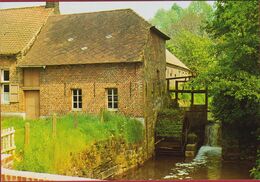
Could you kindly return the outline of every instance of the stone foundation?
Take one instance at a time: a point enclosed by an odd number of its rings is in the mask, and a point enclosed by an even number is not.
[[[147,158],[145,150],[144,143],[134,144],[128,144],[122,139],[112,139],[103,141],[96,143],[92,145],[87,149],[83,152],[78,155],[74,156],[73,163],[73,168],[66,175],[78,176],[90,178],[101,179],[106,179],[113,176],[121,174],[132,168],[136,167],[143,164]]]
[[[225,160],[255,160],[256,157],[257,145],[256,137],[252,134],[253,132],[249,133],[254,129],[249,129],[245,126],[243,127],[239,127],[234,124],[232,125],[228,124],[224,123],[226,124],[222,124],[222,158]]]

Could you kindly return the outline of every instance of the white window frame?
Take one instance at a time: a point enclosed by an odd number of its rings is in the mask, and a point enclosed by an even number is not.
[[[116,88],[107,88],[107,109],[110,111],[118,111],[119,106],[118,103],[119,101],[118,97],[119,99],[118,94],[118,89]],[[109,107],[109,103],[112,103],[112,107],[110,109]],[[109,102],[109,97],[112,97],[112,100],[110,101]],[[117,107],[115,109],[115,103],[117,103]],[[109,90],[111,90],[111,94],[109,94]],[[115,94],[115,90],[117,90],[117,94]],[[117,101],[115,101],[115,97],[117,97]]]
[[[10,85],[8,84],[2,84],[1,87],[1,94],[2,92],[1,97],[1,104],[10,104]],[[9,86],[9,92],[4,92],[4,88],[5,86]],[[8,98],[7,96],[8,100],[5,100],[6,96],[5,98],[5,94],[8,94]]]
[[[4,83],[9,83],[10,81],[10,71],[5,69],[1,70],[1,82]],[[4,80],[4,72],[7,71],[9,72],[9,80]]]
[[[82,95],[82,89],[72,89],[72,110],[75,111],[82,111],[83,103],[82,98],[83,100]],[[74,102],[74,96],[78,97],[77,98],[76,102],[75,100]],[[77,106],[75,109],[74,104],[75,102],[77,105]],[[74,94],[74,90],[75,91],[77,92],[75,96]],[[80,102],[81,104],[81,109],[79,106]],[[79,99],[81,96],[81,101],[79,101]],[[79,91],[81,91],[81,94],[79,94]]]
[[[0,88],[1,92],[1,104],[10,104],[10,83],[9,85],[10,81],[10,70],[6,69],[2,69],[1,71],[0,69],[1,74],[0,72],[1,76],[1,90]],[[4,72],[7,71],[9,72],[9,80],[4,80]],[[9,92],[4,92],[4,88],[6,84],[7,85],[9,86]],[[5,94],[8,94],[7,100],[5,100],[6,96],[5,98]]]

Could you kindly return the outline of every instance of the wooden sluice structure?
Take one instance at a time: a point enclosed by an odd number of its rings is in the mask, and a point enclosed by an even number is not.
[[[183,111],[184,114],[182,123],[177,123],[179,131],[176,131],[177,135],[171,136],[161,136],[157,133],[155,133],[155,144],[156,154],[162,155],[166,154],[169,155],[180,156],[184,156],[186,146],[188,138],[188,135],[191,131],[196,133],[198,136],[198,145],[202,145],[204,141],[205,130],[205,126],[207,122],[208,104],[208,92],[206,87],[204,90],[187,89],[181,88],[180,82],[182,84],[186,82],[191,80],[194,76],[189,76],[185,77],[166,78],[167,84],[167,90],[173,104],[169,108],[176,109]],[[179,103],[180,94],[190,94],[190,107],[185,107],[179,106],[178,101]],[[194,99],[195,94],[205,94],[205,104],[195,104]],[[171,81],[175,82],[174,83],[174,87],[171,87]],[[175,122],[174,120],[171,122]]]

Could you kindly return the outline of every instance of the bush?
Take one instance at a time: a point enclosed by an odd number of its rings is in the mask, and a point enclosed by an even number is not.
[[[158,119],[156,125],[156,134],[157,136],[166,137],[180,137],[181,133],[182,133],[182,129],[184,117],[184,111],[179,109],[166,109],[158,113]]]
[[[256,163],[255,167],[250,171],[252,176],[256,179],[260,179],[260,150],[258,150],[257,156]]]
[[[198,142],[198,137],[195,133],[192,133],[188,134],[188,138],[187,136],[188,140],[189,145],[190,144],[194,144]]]

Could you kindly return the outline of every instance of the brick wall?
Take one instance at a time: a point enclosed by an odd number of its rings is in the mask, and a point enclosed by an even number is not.
[[[157,35],[151,32],[148,36],[148,42],[143,54],[144,63],[119,63],[107,64],[77,65],[47,66],[45,69],[41,68],[40,75],[40,116],[48,116],[54,113],[64,114],[72,110],[72,89],[78,88],[82,90],[83,107],[82,111],[90,113],[99,113],[101,108],[107,108],[107,103],[106,88],[118,88],[119,106],[119,111],[129,116],[145,118],[146,130],[147,151],[149,156],[153,155],[154,145],[154,129],[157,116],[157,112],[163,105],[165,93],[165,73],[166,69],[165,52],[165,41]],[[19,83],[20,86],[23,86],[23,73],[20,68],[16,68],[16,64],[15,60],[9,61],[3,60],[0,66],[4,66],[4,62],[10,66],[11,75],[10,82]],[[19,97],[19,103],[2,106],[2,112],[24,112],[24,93],[20,88]]]
[[[10,71],[10,82],[8,83],[13,84],[17,84],[21,86],[22,70],[16,67],[17,63],[16,58],[15,56],[11,57],[0,57],[0,69],[6,69]],[[12,103],[8,104],[1,104],[1,111],[6,113],[12,112],[16,112],[16,113],[20,112],[24,112],[24,101],[23,92],[20,88],[19,91],[19,102]],[[2,88],[1,91],[2,93]]]
[[[107,103],[106,88],[118,88],[119,107],[119,111],[128,115],[138,117],[143,117],[143,95],[142,68],[140,63],[121,63],[119,64],[106,64],[84,65],[51,66],[47,66],[46,68],[41,70],[40,77],[40,116],[48,116],[55,112],[58,113],[66,113],[72,111],[72,89],[78,88],[82,90],[82,94],[83,106],[82,111],[90,113],[99,113],[101,108],[107,108]]]

